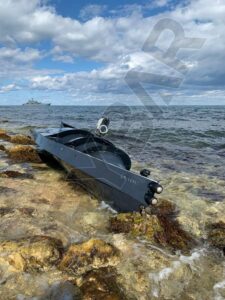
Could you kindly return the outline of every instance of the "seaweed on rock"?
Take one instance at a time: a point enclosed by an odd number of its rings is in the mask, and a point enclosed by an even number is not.
[[[60,270],[70,271],[73,274],[82,274],[94,268],[97,268],[110,266],[114,266],[118,264],[120,255],[119,250],[112,245],[102,240],[96,239],[92,239],[80,244],[72,244],[69,248],[64,255],[62,260],[59,265]]]
[[[115,216],[110,219],[109,229],[116,233],[129,233],[131,236],[136,237],[140,236],[146,239],[155,244],[168,248],[173,251],[180,250],[184,252],[188,252],[196,243],[191,235],[184,230],[182,228],[178,222],[175,217],[177,213],[175,205],[168,201],[164,200],[154,210],[154,214],[142,216],[140,213],[121,213]]]
[[[29,162],[40,163],[41,161],[36,149],[34,147],[26,145],[18,145],[7,149],[7,153],[9,157],[10,158],[15,161],[18,162]]]

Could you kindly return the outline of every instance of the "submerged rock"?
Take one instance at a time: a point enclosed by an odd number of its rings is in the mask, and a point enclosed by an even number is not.
[[[35,212],[35,209],[31,207],[20,207],[22,208],[18,208],[18,211],[22,214],[27,216],[32,217],[34,212]]]
[[[69,271],[76,274],[82,274],[94,268],[97,268],[111,266],[115,266],[119,261],[119,250],[112,245],[102,240],[96,239],[92,239],[80,244],[72,244],[67,251],[59,265],[61,270]]]
[[[24,173],[22,173],[18,171],[10,170],[5,170],[7,171],[0,172],[0,177],[7,178],[13,178],[28,179],[32,179],[34,178],[32,174]]]
[[[32,199],[31,202],[37,204],[42,204],[49,205],[50,203],[50,201],[48,199],[44,198],[38,198],[36,199]]]
[[[4,145],[0,145],[0,151],[6,151],[6,149]]]
[[[2,217],[6,215],[14,213],[15,209],[10,207],[0,207],[0,216]]]
[[[101,268],[97,270],[92,270],[86,273],[82,278],[79,285],[83,295],[83,300],[125,300],[126,298],[123,292],[121,287],[119,286],[117,282],[115,270],[111,268]]]
[[[57,284],[54,284],[48,292],[43,297],[39,297],[36,299],[41,300],[79,300],[83,299],[82,296],[80,289],[75,285],[72,283],[68,281],[64,281],[66,282],[61,282]]]
[[[38,154],[36,149],[31,146],[21,145],[16,145],[18,146],[11,147],[11,148],[7,150],[7,152],[10,158],[18,162],[33,162],[37,163],[42,161],[41,160]]]
[[[29,136],[18,134],[19,135],[14,135],[10,136],[10,142],[12,143],[24,145],[33,145],[35,144],[32,138]]]
[[[13,193],[16,193],[17,191],[15,189],[6,187],[4,186],[0,186],[0,194],[9,195]]]
[[[179,212],[175,204],[172,202],[165,199],[160,199],[160,200],[157,205],[152,206],[151,209],[151,213],[155,215],[162,216],[166,216],[175,217],[177,216]]]
[[[0,130],[0,138],[1,140],[10,141],[10,137],[5,130],[1,129]]]
[[[33,145],[35,144],[32,138],[29,136],[21,134],[10,135],[6,130],[2,129],[0,129],[0,139],[3,140],[8,141],[12,143],[24,145]]]
[[[116,233],[129,233],[131,236],[136,237],[140,236],[158,245],[169,248],[171,250],[176,250],[189,251],[195,244],[194,239],[185,231],[181,227],[178,221],[174,217],[176,214],[175,206],[169,202],[166,204],[165,199],[162,206],[161,210],[159,204],[154,210],[156,214],[151,215],[147,214],[143,216],[139,213],[122,213],[115,216],[110,219],[110,230]]]
[[[6,261],[12,266],[20,271],[28,271],[39,270],[48,268],[54,264],[58,262],[61,257],[62,249],[62,244],[60,240],[51,237],[45,236],[34,236],[34,237],[19,239],[20,240],[2,241],[0,243],[0,256],[5,258]]]
[[[222,250],[225,255],[225,222],[221,221],[218,222],[213,224],[212,224],[208,226],[208,240],[211,245]]]

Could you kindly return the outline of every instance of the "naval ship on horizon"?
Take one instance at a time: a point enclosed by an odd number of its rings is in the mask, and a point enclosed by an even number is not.
[[[32,98],[33,99],[28,100],[27,102],[22,105],[24,106],[49,106],[52,104],[48,103],[44,103],[37,101]]]

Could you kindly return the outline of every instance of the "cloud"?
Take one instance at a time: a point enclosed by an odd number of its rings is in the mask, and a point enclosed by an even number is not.
[[[3,47],[1,48],[0,49],[0,60],[4,60],[17,62],[18,63],[28,63],[36,61],[34,60],[38,60],[42,57],[40,52],[38,49],[26,48],[23,50],[19,48],[9,48]]]
[[[0,93],[7,93],[13,91],[15,91],[21,88],[19,87],[15,84],[11,84],[4,86],[0,87]]]
[[[146,30],[149,29],[149,21],[133,16],[129,18],[109,18],[95,17],[83,23],[75,19],[65,18],[57,14],[51,7],[45,6],[41,6],[40,1],[34,0],[20,0],[16,1],[10,0],[6,2],[2,0],[0,2],[0,41],[6,45],[29,44],[49,40],[62,51],[70,52],[72,56],[81,56],[96,60],[107,62],[112,61],[122,53],[129,51],[142,45],[146,36]]]
[[[107,5],[101,5],[93,4],[89,4],[81,9],[80,14],[80,18],[84,20],[87,20],[97,16],[101,16],[106,10],[107,9]]]
[[[53,76],[38,76],[30,79],[30,85],[32,89],[58,91],[69,91],[72,93],[86,93],[88,92],[94,94],[103,94],[107,92],[114,94],[127,94],[131,92],[127,85],[125,79],[126,74],[130,71],[133,70],[146,73],[150,70],[154,75],[154,71],[157,75],[159,68],[162,75],[169,75],[175,76],[177,72],[173,72],[159,62],[157,63],[148,53],[142,52],[137,52],[130,55],[121,56],[117,62],[109,64],[99,69],[95,69],[89,72],[76,72]],[[158,85],[162,84],[158,81]]]
[[[158,7],[163,7],[169,4],[169,1],[167,0],[157,0],[153,1],[153,6]]]
[[[60,61],[66,63],[73,63],[74,61],[73,57],[69,55],[59,55],[61,54],[53,56],[53,61]]]

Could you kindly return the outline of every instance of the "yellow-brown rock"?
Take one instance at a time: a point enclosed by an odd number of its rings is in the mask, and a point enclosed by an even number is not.
[[[116,233],[129,233],[131,236],[136,237],[140,236],[148,240],[157,245],[169,248],[171,250],[181,250],[185,252],[191,249],[191,248],[195,243],[192,237],[188,233],[183,230],[178,222],[174,217],[176,211],[174,205],[169,202],[164,201],[160,210],[160,206],[153,208],[155,214],[148,214],[143,216],[139,213],[122,213],[115,216],[110,219],[110,224],[109,226],[110,230]]]
[[[35,144],[31,137],[29,136],[18,134],[19,135],[14,135],[10,136],[10,142],[12,143],[24,145],[33,145]]]
[[[0,177],[7,178],[13,178],[28,179],[33,179],[33,175],[31,174],[26,173],[22,173],[18,171],[11,170],[8,170],[0,172]]]
[[[72,244],[67,251],[64,256],[59,266],[61,270],[68,271],[75,274],[82,274],[92,269],[97,268],[111,266],[115,266],[119,261],[119,252],[117,248],[110,244],[102,240],[96,239],[92,239],[80,244]]]
[[[0,139],[3,140],[9,141],[10,139],[10,137],[5,130],[1,129],[0,130]]]
[[[22,271],[26,271],[39,270],[48,268],[54,264],[58,262],[61,257],[62,249],[62,245],[61,241],[50,237],[44,236],[34,236],[34,237],[19,239],[20,240],[0,241],[0,254],[2,258],[4,256],[7,262],[16,269]]]
[[[41,160],[35,148],[31,146],[25,145],[16,145],[18,146],[11,147],[11,148],[7,150],[8,156],[12,159],[17,162],[33,162],[37,163],[41,162]]]

